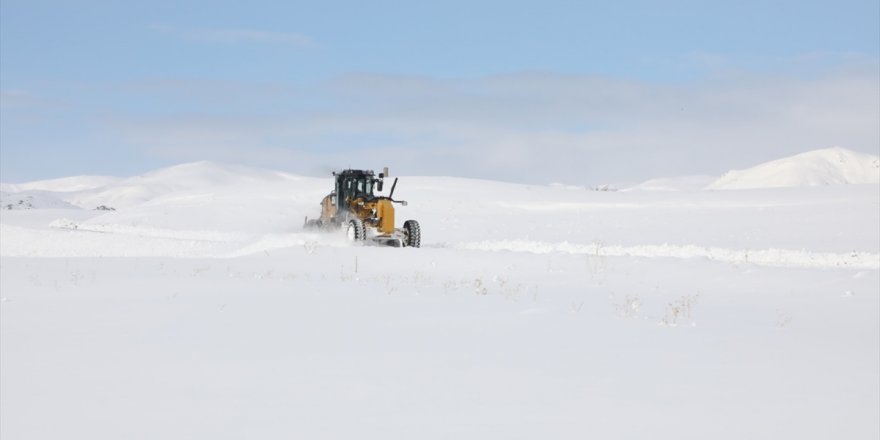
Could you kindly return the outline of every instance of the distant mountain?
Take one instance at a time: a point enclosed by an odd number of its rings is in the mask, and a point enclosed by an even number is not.
[[[212,190],[215,188],[301,180],[301,177],[281,172],[235,165],[227,165],[203,161],[172,166],[129,178],[119,178],[96,176],[81,176],[18,184],[3,184],[2,191],[8,194],[18,194],[29,191],[37,190],[54,192],[56,198],[85,209],[93,209],[99,206],[120,208],[140,204],[171,193],[186,191]],[[4,205],[17,204],[18,200],[11,200],[10,195],[10,202]],[[41,207],[47,203],[35,203],[34,208]],[[28,205],[26,200],[21,206]]]
[[[211,190],[215,188],[263,182],[274,182],[299,179],[298,177],[279,172],[242,166],[221,164],[204,161],[171,166],[122,180],[113,185],[93,191],[87,191],[67,200],[77,205],[86,207],[102,205],[121,207],[139,204],[167,194],[183,191],[204,190]]]
[[[0,190],[8,193],[35,190],[59,192],[72,192],[88,190],[102,187],[113,184],[123,179],[115,177],[103,176],[74,176],[68,177],[15,184],[4,183],[0,184]]]
[[[748,169],[730,171],[706,187],[711,190],[743,189],[782,187],[796,187],[853,184],[861,184],[880,183],[880,157],[861,153],[839,147],[816,150],[764,163]]]
[[[178,189],[192,189],[246,183],[287,181],[302,179],[298,176],[277,171],[238,165],[223,164],[206,161],[201,161],[172,166],[127,179],[119,183],[144,185],[155,184],[170,185]]]

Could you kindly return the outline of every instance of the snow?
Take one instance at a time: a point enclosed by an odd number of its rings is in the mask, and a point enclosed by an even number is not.
[[[741,189],[783,187],[794,187],[851,184],[875,184],[880,182],[880,157],[856,152],[840,147],[834,147],[829,149],[815,150],[790,157],[772,161],[744,170],[731,171],[709,185],[706,189]]]
[[[771,188],[767,181],[751,191],[703,191],[689,178],[664,179],[666,190],[595,191],[562,185],[538,186],[445,177],[401,177],[394,195],[410,204],[397,207],[397,221],[419,219],[423,233],[421,250],[349,245],[343,235],[302,231],[303,218],[318,216],[320,199],[332,188],[332,178],[309,178],[267,170],[200,162],[90,186],[72,177],[59,186],[3,185],[3,202],[33,197],[32,208],[0,211],[0,438],[480,438],[802,438],[878,438],[880,402],[880,183],[863,183],[846,173],[849,184]],[[798,159],[800,176],[811,174],[815,160]],[[116,211],[94,210],[102,204]]]

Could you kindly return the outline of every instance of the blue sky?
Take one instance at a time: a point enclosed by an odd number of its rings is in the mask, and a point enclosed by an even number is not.
[[[715,173],[807,150],[837,145],[877,154],[880,144],[880,8],[877,1],[806,2],[801,1],[535,2],[266,2],[148,2],[4,0],[0,3],[0,167],[3,182],[11,182],[83,174],[131,175],[182,162],[207,159],[319,175],[332,168],[393,166],[402,174],[457,175],[539,183],[555,181],[577,184],[638,180],[667,175]]]

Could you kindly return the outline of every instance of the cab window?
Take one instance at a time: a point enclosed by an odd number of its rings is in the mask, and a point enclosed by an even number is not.
[[[361,194],[372,195],[372,181],[368,179],[357,179],[355,185],[355,194]]]

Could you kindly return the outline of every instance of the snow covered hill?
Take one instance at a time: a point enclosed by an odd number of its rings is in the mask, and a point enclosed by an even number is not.
[[[179,195],[185,192],[211,192],[228,187],[243,186],[296,181],[302,178],[289,174],[240,166],[218,164],[204,161],[174,166],[131,178],[123,179],[101,187],[69,194],[65,199],[75,205],[89,209],[101,205],[121,207],[135,206],[171,194]]]
[[[655,178],[627,188],[624,190],[631,191],[694,191],[702,189],[717,179],[717,176],[701,175],[696,175],[692,176],[686,176],[667,178]]]
[[[0,191],[0,209],[4,210],[41,209],[77,209],[77,207],[63,200],[56,194],[50,191],[28,190],[11,192]]]
[[[7,192],[18,192],[30,190],[38,190],[58,192],[72,192],[93,189],[109,185],[118,182],[120,178],[105,176],[76,176],[72,177],[68,177],[17,184],[0,183],[0,191]]]
[[[833,185],[729,191],[695,191],[702,178],[661,179],[632,191],[592,191],[585,188],[527,185],[446,177],[400,177],[394,196],[410,203],[396,208],[396,219],[421,221],[422,249],[352,245],[342,234],[303,231],[303,219],[319,215],[319,201],[332,189],[332,177],[307,178],[274,171],[200,162],[167,168],[136,177],[92,182],[75,178],[37,185],[3,185],[2,204],[29,209],[0,210],[0,438],[161,438],[371,438],[394,439],[610,438],[727,439],[758,438],[875,438],[879,437],[880,381],[880,185]]]
[[[877,156],[860,153],[839,147],[812,151],[772,161],[744,170],[731,171],[709,185],[706,189],[742,189],[784,187],[797,187],[848,184],[873,184],[880,183],[880,160]]]

